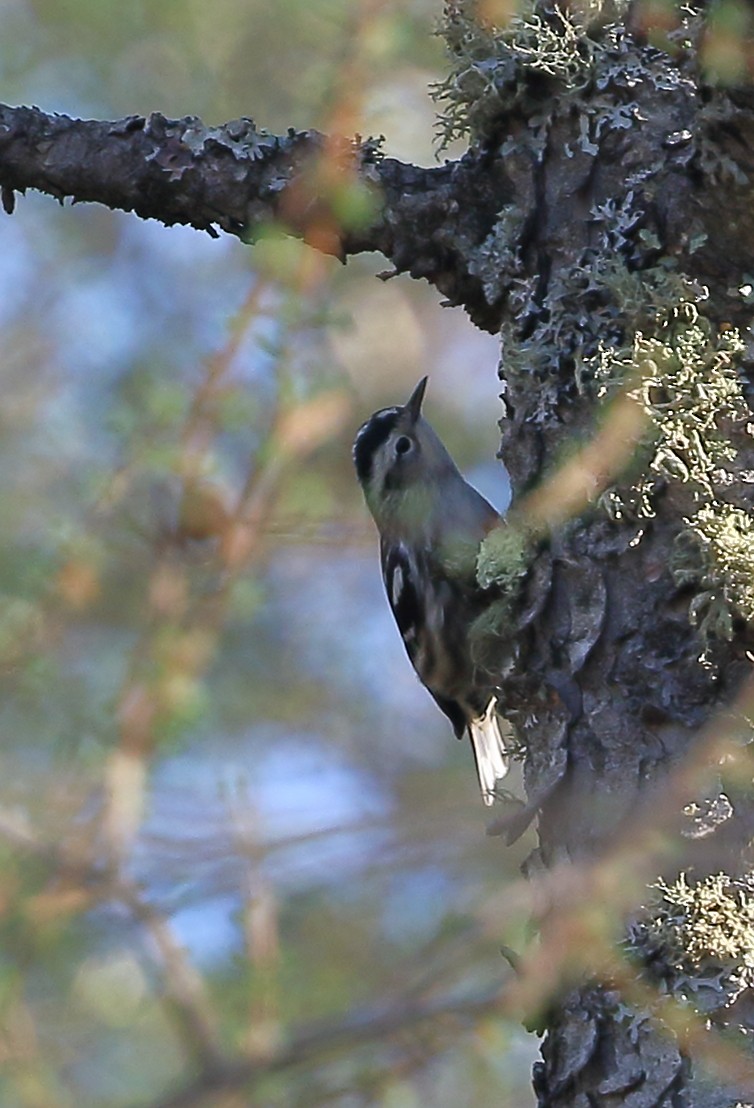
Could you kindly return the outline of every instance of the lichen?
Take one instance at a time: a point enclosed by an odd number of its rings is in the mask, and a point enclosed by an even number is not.
[[[431,87],[432,98],[443,105],[437,124],[440,150],[454,139],[469,135],[474,143],[490,138],[498,131],[500,120],[514,111],[528,118],[544,112],[548,85],[557,84],[561,102],[588,93],[579,103],[581,130],[579,144],[585,152],[597,154],[599,141],[608,130],[629,128],[641,118],[634,100],[636,88],[648,82],[658,89],[674,90],[684,78],[677,68],[667,65],[659,51],[654,55],[637,50],[621,23],[628,5],[624,0],[588,0],[567,7],[554,6],[546,12],[532,0],[525,0],[502,27],[485,19],[480,0],[446,0],[444,15],[438,32],[445,40],[451,66],[448,77]],[[688,38],[695,15],[686,9],[682,23],[675,33],[680,43]]]
[[[673,568],[674,578],[679,585],[693,584],[696,591],[690,606],[690,620],[698,627],[705,642],[711,637],[730,641],[733,637],[735,616],[754,623],[754,521],[748,513],[734,506],[715,501],[685,520],[687,528],[677,539]]]
[[[596,351],[578,360],[576,370],[578,388],[602,400],[625,388],[646,415],[651,448],[647,453],[644,482],[654,477],[687,483],[699,499],[709,500],[725,475],[724,465],[735,460],[736,452],[730,437],[730,426],[747,424],[749,412],[743,395],[738,367],[745,346],[737,329],[718,330],[699,312],[709,290],[675,273],[663,273],[661,265],[644,273],[621,273],[614,265],[601,282],[613,292],[613,305],[619,309],[619,319],[632,318],[641,325],[622,341],[618,332],[599,341]]]
[[[662,334],[661,342],[668,343],[681,324],[682,304],[694,304],[706,296],[708,292],[661,263],[639,271],[616,250],[615,236],[627,237],[632,218],[629,203],[610,231],[604,229],[605,242],[566,273],[552,274],[545,296],[537,303],[533,279],[512,277],[509,292],[510,317],[501,327],[501,374],[509,380],[518,375],[541,382],[526,418],[532,422],[546,422],[562,401],[564,374],[571,373],[576,391],[597,401],[606,401],[636,375],[637,360],[652,352],[643,348],[649,337]],[[534,316],[538,323],[523,340],[519,334],[520,320]],[[630,320],[635,330],[627,334],[626,321]]]
[[[502,521],[486,538],[481,544],[477,558],[476,573],[478,583],[483,590],[498,585],[505,593],[515,589],[526,574],[529,562],[530,541],[527,535],[518,527]]]
[[[534,375],[541,381],[528,419],[545,422],[561,403],[563,374],[571,364],[576,390],[604,405],[621,392],[634,399],[646,416],[647,430],[636,450],[629,478],[604,492],[599,503],[614,520],[652,518],[658,483],[682,483],[700,507],[686,517],[677,542],[671,569],[678,584],[696,586],[688,617],[699,629],[706,648],[711,637],[731,639],[736,617],[754,622],[754,520],[744,509],[724,503],[724,490],[736,482],[737,451],[732,438],[733,431],[752,434],[751,412],[743,394],[739,367],[746,348],[738,329],[716,327],[701,314],[709,295],[706,288],[663,263],[636,272],[618,253],[603,251],[576,268],[565,278],[553,278],[544,303],[544,321],[527,340],[516,342],[512,323],[502,327],[504,372],[509,381],[514,374]],[[612,231],[628,240],[631,218],[629,205],[613,212]],[[532,287],[516,281],[513,295],[530,296]],[[636,329],[627,334],[625,320],[631,320]]]
[[[475,250],[469,261],[469,272],[480,278],[486,300],[491,306],[499,299],[506,286],[510,287],[511,282],[520,274],[522,267],[520,244],[527,218],[527,211],[515,203],[504,207],[488,236]]]
[[[754,557],[746,560],[754,529],[746,510],[724,503],[738,463],[736,439],[751,420],[738,375],[745,344],[738,330],[716,326],[704,317],[709,291],[683,274],[683,261],[705,245],[705,230],[693,220],[685,231],[682,254],[663,255],[663,238],[651,201],[655,166],[644,163],[627,177],[623,194],[601,198],[590,210],[592,233],[588,248],[544,276],[529,255],[535,189],[519,188],[515,201],[504,204],[484,242],[475,246],[469,270],[479,278],[489,305],[506,305],[501,330],[501,373],[518,421],[553,429],[567,424],[564,408],[576,393],[602,407],[619,395],[629,395],[646,415],[646,430],[618,483],[601,495],[600,504],[614,520],[633,520],[640,541],[646,519],[654,516],[658,490],[668,483],[683,485],[687,512],[671,569],[679,583],[695,585],[688,615],[705,640],[731,637],[736,619],[754,620]],[[485,22],[479,0],[447,0],[442,30],[452,61],[451,73],[433,92],[444,105],[439,125],[442,142],[470,133],[473,143],[498,142],[514,174],[526,181],[527,166],[538,165],[555,117],[571,121],[565,155],[596,158],[608,134],[640,126],[641,90],[648,85],[675,102],[680,85],[692,87],[696,78],[682,60],[703,26],[698,8],[681,7],[678,25],[668,36],[668,50],[679,62],[668,65],[668,52],[640,48],[620,24],[620,5],[544,10],[528,0],[504,27]],[[682,128],[667,137],[684,165],[693,162],[706,174],[739,177],[715,147],[716,124],[729,109],[724,98],[714,96],[702,109],[696,132]],[[481,574],[508,589],[508,569]],[[741,296],[754,296],[742,277]],[[570,438],[588,430],[570,427]]]
[[[511,635],[511,626],[515,621],[516,605],[531,564],[532,550],[532,538],[520,527],[504,521],[482,542],[477,556],[476,567],[477,582],[481,588],[495,590],[496,595],[472,625],[469,636],[474,663],[479,669],[495,674],[498,678],[510,668],[513,658],[510,652],[514,647],[516,637]]]
[[[686,874],[682,872],[672,885],[660,880],[652,886],[653,895],[643,914],[630,926],[628,940],[628,949],[638,955],[653,976],[660,978],[672,994],[690,999],[701,1011],[709,1011],[729,1006],[743,990],[754,986],[754,888],[750,879],[737,879],[721,872],[691,883]]]
[[[754,622],[754,520],[747,512],[722,500],[720,492],[735,481],[736,448],[730,434],[734,427],[752,434],[751,414],[742,391],[739,367],[745,347],[739,332],[733,328],[718,330],[699,312],[708,291],[676,275],[651,291],[663,293],[656,302],[646,301],[643,315],[656,317],[653,335],[637,330],[630,345],[602,346],[581,365],[581,382],[588,381],[600,398],[635,381],[629,391],[649,419],[641,476],[626,487],[611,489],[602,499],[602,504],[616,520],[631,515],[639,519],[653,516],[655,479],[685,484],[700,508],[684,518],[684,527],[676,540],[671,570],[678,586],[693,585],[694,595],[689,606],[689,621],[699,629],[706,650],[711,638],[731,640],[736,617]],[[659,307],[665,294],[675,287],[682,299],[669,310]],[[648,295],[652,287],[641,274],[641,286]]]
[[[637,330],[631,347],[602,348],[592,367],[592,376],[603,393],[624,384],[633,373],[637,381],[631,393],[647,414],[652,441],[642,478],[626,490],[612,490],[611,513],[614,517],[629,507],[637,517],[653,515],[650,477],[686,484],[700,507],[684,519],[684,528],[677,537],[671,569],[677,584],[695,586],[689,609],[690,622],[699,628],[705,648],[711,638],[731,640],[736,616],[754,622],[754,521],[746,511],[723,501],[718,493],[734,480],[728,467],[738,455],[729,433],[734,426],[751,433],[750,412],[742,391],[738,366],[745,346],[737,329],[716,330],[698,309],[708,293],[686,282],[684,298],[669,311],[651,337]]]
[[[639,332],[634,339],[633,360],[641,378],[634,394],[651,421],[656,437],[656,445],[649,468],[666,479],[693,483],[705,494],[713,495],[716,472],[721,465],[734,459],[737,451],[721,426],[727,421],[746,421],[748,411],[741,389],[737,365],[745,347],[737,330],[731,328],[718,334],[699,312],[696,301],[686,299],[672,309],[656,337],[646,337]]]
[[[571,14],[555,8],[550,22],[538,14],[532,1],[524,4],[519,12],[513,15],[505,27],[497,27],[481,18],[476,0],[447,0],[439,32],[445,40],[452,64],[450,74],[431,88],[433,99],[444,104],[437,126],[440,150],[454,139],[470,134],[476,140],[488,135],[494,128],[495,121],[517,104],[534,103],[530,78],[549,78],[570,87],[583,85],[589,74],[590,56],[587,39]]]

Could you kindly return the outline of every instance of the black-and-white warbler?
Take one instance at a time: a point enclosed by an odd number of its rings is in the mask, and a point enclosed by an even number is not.
[[[388,599],[408,654],[418,676],[452,724],[458,739],[468,733],[474,754],[483,799],[488,806],[494,800],[498,782],[505,776],[508,767],[494,692],[494,681],[476,664],[470,634],[472,624],[488,608],[492,597],[476,583],[476,562],[482,540],[501,520],[488,501],[464,480],[439,437],[420,413],[428,378],[424,376],[405,405],[378,410],[359,429],[353,447],[354,464],[368,506],[379,531],[382,572]]]

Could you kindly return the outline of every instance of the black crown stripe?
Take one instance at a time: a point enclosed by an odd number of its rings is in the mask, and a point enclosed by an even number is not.
[[[389,408],[378,411],[363,424],[357,433],[353,448],[353,458],[358,478],[362,484],[367,481],[371,473],[374,454],[387,439],[397,424],[401,409],[397,408]]]

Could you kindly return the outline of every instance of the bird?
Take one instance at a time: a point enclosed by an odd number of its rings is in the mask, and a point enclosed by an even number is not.
[[[480,588],[475,574],[480,544],[502,521],[496,510],[462,476],[441,440],[421,412],[428,376],[422,377],[405,404],[378,410],[361,425],[354,439],[353,457],[357,478],[379,534],[380,560],[386,595],[407,653],[419,679],[448,718],[458,739],[470,739],[484,804],[491,805],[509,768],[499,714],[494,680],[475,657],[472,626],[494,601],[494,590]]]

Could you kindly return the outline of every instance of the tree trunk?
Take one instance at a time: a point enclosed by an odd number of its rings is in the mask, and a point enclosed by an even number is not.
[[[660,52],[616,25],[575,33],[569,20],[551,12],[522,21],[489,46],[503,68],[513,57],[516,75],[498,90],[502,112],[485,119],[479,140],[502,158],[512,199],[478,253],[489,301],[502,305],[503,456],[515,490],[512,519],[524,529],[532,519],[540,544],[522,606],[514,663],[503,683],[511,716],[526,744],[526,783],[530,800],[539,805],[539,866],[611,867],[616,885],[688,869],[690,893],[709,891],[708,876],[722,870],[731,878],[719,886],[728,915],[692,954],[693,925],[669,923],[665,902],[632,928],[632,946],[672,995],[695,995],[695,977],[719,977],[699,1008],[723,1024],[736,1023],[729,1006],[746,995],[748,976],[739,972],[751,935],[725,956],[719,953],[739,906],[730,890],[741,888],[742,916],[751,909],[747,879],[751,811],[746,790],[703,781],[703,769],[732,752],[699,730],[738,695],[746,700],[754,576],[751,511],[752,437],[747,406],[752,232],[752,119],[747,92],[705,85],[698,47],[704,33],[701,15],[685,15]],[[542,939],[560,945],[561,999],[551,1011],[535,1084],[541,1106],[632,1105],[735,1105],[754,1086],[752,1071],[738,1058],[724,1080],[700,1076],[719,1061],[717,1034],[700,1020],[663,1018],[648,995],[629,1012],[614,985],[626,970],[587,961],[605,987],[565,987],[579,958],[563,919],[581,920],[580,941],[601,886],[596,879],[583,892],[553,901]],[[468,71],[471,33],[457,5],[448,18],[459,71]],[[667,953],[680,934],[687,944],[681,967]],[[548,34],[561,37],[557,61]],[[631,906],[618,894],[614,911]],[[565,519],[564,501],[577,509]]]

